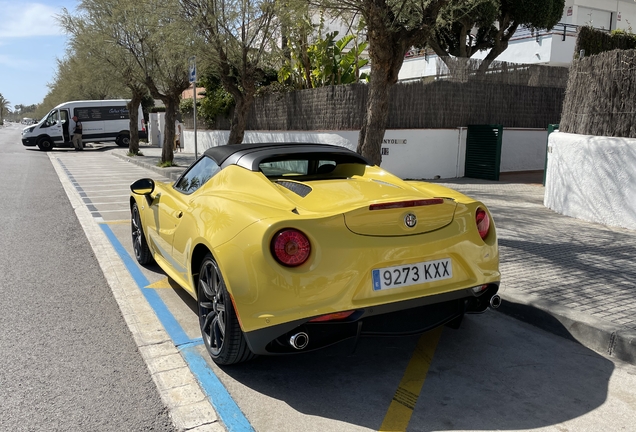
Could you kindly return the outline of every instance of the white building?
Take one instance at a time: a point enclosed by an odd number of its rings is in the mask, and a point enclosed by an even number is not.
[[[525,28],[518,29],[509,43],[508,48],[497,57],[497,61],[528,64],[542,64],[556,66],[566,66],[571,63],[574,53],[578,27],[588,25],[601,29],[611,30],[620,29],[630,32],[636,31],[636,2],[632,0],[566,0],[563,15],[559,23],[550,31],[532,32]],[[422,51],[406,59],[399,74],[399,81],[419,79],[423,77],[435,75],[437,71],[437,54],[424,55]],[[487,55],[488,51],[476,53],[472,58],[483,59]]]

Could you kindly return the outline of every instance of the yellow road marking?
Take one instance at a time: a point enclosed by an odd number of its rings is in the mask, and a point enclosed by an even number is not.
[[[167,277],[165,278],[160,280],[145,287],[145,288],[160,289],[173,288],[169,281]]]
[[[408,365],[379,430],[381,432],[391,432],[406,431],[418,398],[434,355],[435,350],[442,332],[443,325],[422,335],[418,342],[412,357]]]
[[[129,224],[131,220],[127,219],[126,220],[122,220],[104,221],[100,222],[100,224],[112,225],[119,224]]]

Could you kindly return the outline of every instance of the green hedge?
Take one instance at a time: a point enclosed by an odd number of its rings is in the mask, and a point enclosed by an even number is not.
[[[587,26],[580,28],[577,40],[575,52],[575,57],[579,59],[579,53],[584,49],[584,56],[596,55],[600,53],[617,49],[623,50],[636,49],[636,34],[622,30],[615,30],[610,32],[599,30]]]

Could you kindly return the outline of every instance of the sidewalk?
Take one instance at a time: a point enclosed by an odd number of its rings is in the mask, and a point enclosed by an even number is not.
[[[465,178],[439,181],[438,182],[482,201],[487,205],[493,214],[498,231],[502,277],[500,294],[504,301],[498,310],[560,336],[577,341],[588,348],[636,365],[636,231],[595,224],[557,214],[543,206],[543,186],[515,182],[514,176],[509,176],[507,181],[498,182]],[[125,148],[113,150],[114,155],[174,180],[196,159],[192,153],[175,153],[174,161],[178,167],[160,168],[161,148],[141,147],[144,157],[127,157]]]

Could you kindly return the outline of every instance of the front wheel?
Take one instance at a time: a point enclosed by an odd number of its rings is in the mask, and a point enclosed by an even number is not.
[[[52,150],[53,146],[53,141],[49,138],[41,138],[38,142],[38,146],[41,151],[48,151]]]
[[[133,247],[136,259],[142,265],[150,264],[153,260],[152,255],[149,249],[144,233],[137,203],[134,203],[131,210],[131,230]]]
[[[219,268],[209,252],[203,260],[198,279],[197,298],[200,326],[203,340],[207,350],[214,362],[220,365],[231,365],[252,359],[255,355],[250,351],[240,326],[227,289]]]

